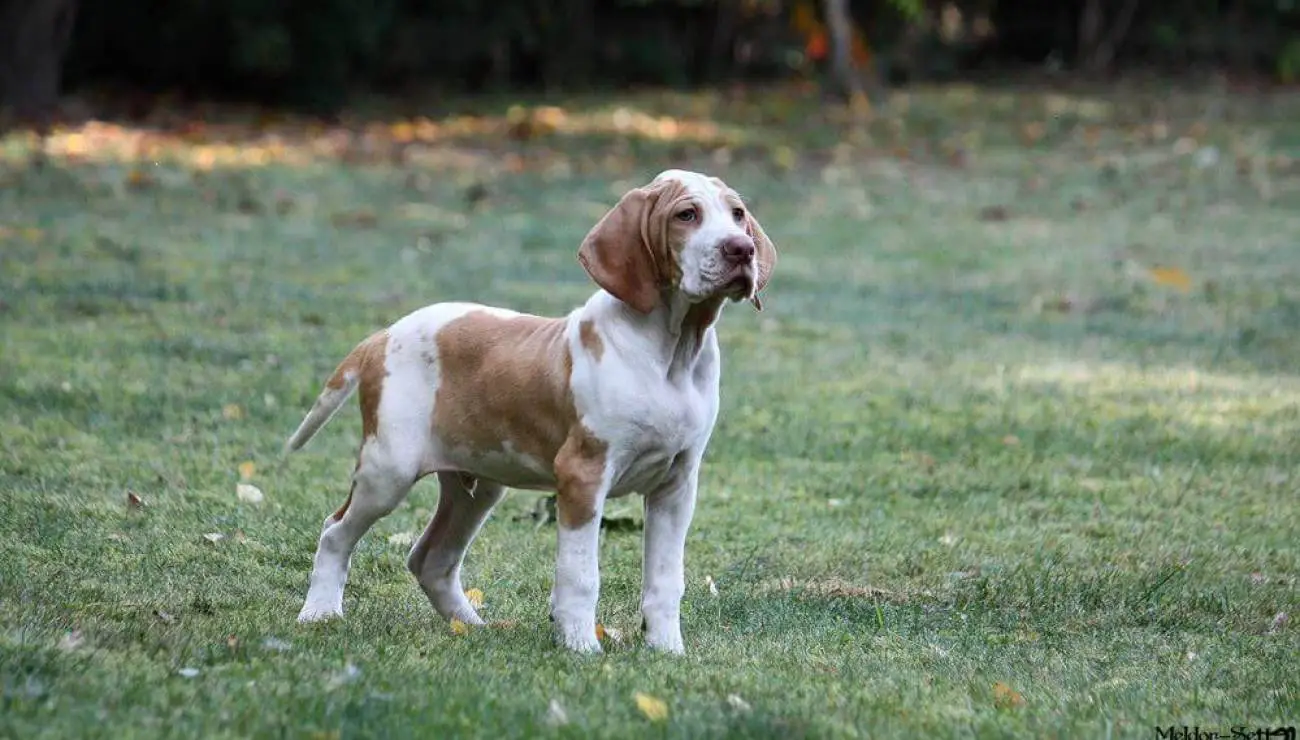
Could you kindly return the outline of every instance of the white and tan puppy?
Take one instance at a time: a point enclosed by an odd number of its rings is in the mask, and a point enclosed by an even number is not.
[[[718,414],[720,355],[714,326],[725,301],[757,300],[777,261],[776,249],[735,192],[716,177],[670,169],[628,193],[593,228],[579,247],[578,259],[601,289],[564,318],[545,318],[472,303],[439,303],[417,310],[361,342],[341,363],[286,447],[291,451],[304,445],[359,386],[363,437],[349,497],[323,525],[300,622],[340,616],[351,554],[365,531],[402,501],[416,480],[437,473],[441,491],[436,513],[410,552],[407,565],[441,617],[483,624],[464,594],[459,573],[465,552],[506,487],[557,491],[558,553],[550,610],[559,641],[573,650],[597,653],[598,547],[604,501],[638,491],[645,499],[642,611],[647,644],[666,651],[683,652],[679,607],[684,590],[684,544],[696,501],[699,467]]]

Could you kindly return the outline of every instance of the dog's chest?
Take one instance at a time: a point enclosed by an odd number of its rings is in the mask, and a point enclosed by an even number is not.
[[[646,493],[673,477],[687,462],[688,452],[701,446],[707,438],[715,416],[715,405],[707,391],[692,384],[677,386],[665,383],[646,383],[636,396],[613,408],[615,425],[619,430],[616,461],[617,468],[612,494],[619,495],[634,491]]]

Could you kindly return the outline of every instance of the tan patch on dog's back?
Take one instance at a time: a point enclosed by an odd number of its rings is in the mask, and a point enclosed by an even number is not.
[[[436,335],[440,380],[436,391],[433,424],[435,434],[451,447],[462,446],[476,452],[502,451],[508,445],[549,467],[578,420],[569,385],[572,362],[565,336],[565,320],[531,316],[499,317],[484,311],[473,311],[445,324]]]
[[[596,329],[594,323],[591,319],[587,319],[580,322],[579,329],[579,336],[581,344],[586,351],[592,356],[595,361],[599,362],[603,354],[604,349],[603,345],[603,341]]]

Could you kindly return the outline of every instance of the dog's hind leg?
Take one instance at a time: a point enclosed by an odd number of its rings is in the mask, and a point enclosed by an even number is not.
[[[343,596],[352,554],[361,537],[381,518],[389,513],[401,503],[418,477],[418,461],[405,459],[375,437],[371,437],[363,444],[349,497],[338,511],[326,520],[316,550],[308,593],[298,618],[298,622],[310,622],[343,615]]]
[[[484,623],[465,595],[461,584],[460,573],[465,553],[493,508],[503,497],[504,487],[498,483],[474,478],[458,472],[442,472],[438,474],[440,497],[436,512],[424,532],[412,547],[407,560],[409,570],[414,574],[437,613],[447,620],[457,619],[468,624],[479,625]]]

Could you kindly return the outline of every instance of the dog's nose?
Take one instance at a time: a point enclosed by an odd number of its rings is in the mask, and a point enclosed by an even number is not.
[[[756,250],[752,239],[745,236],[733,236],[726,239],[721,246],[721,252],[728,261],[740,265],[752,263]]]

